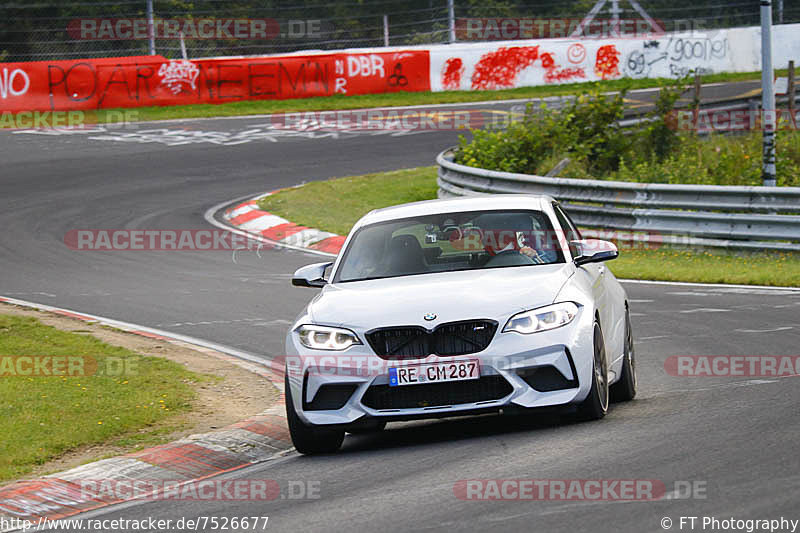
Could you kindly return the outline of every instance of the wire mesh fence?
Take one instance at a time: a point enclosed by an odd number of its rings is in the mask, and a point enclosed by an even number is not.
[[[759,25],[759,3],[753,0],[724,2],[720,0],[644,0],[640,2],[581,0],[570,2],[551,0],[342,0],[298,0],[290,4],[265,0],[152,0],[152,17],[148,8],[149,0],[80,0],[73,2],[49,0],[11,0],[0,5],[0,61],[7,62],[143,55],[154,52],[173,59],[185,53],[190,57],[240,56],[360,47],[403,46],[450,42],[454,40],[491,40],[533,37],[522,32],[494,31],[503,20],[525,20],[529,27],[542,20],[579,21],[597,7],[596,19],[642,20],[642,10],[666,31],[689,28],[718,28]],[[800,0],[774,0],[774,23],[800,22]],[[462,30],[479,18],[482,31],[466,32]]]

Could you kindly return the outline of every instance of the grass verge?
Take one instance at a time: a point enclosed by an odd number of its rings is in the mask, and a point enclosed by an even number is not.
[[[734,254],[718,252],[699,252],[666,248],[659,250],[622,250],[618,258],[607,264],[616,277],[630,279],[754,285],[800,287],[800,258],[799,254],[775,253],[751,254]]]
[[[513,89],[477,91],[405,92],[369,95],[340,95],[300,99],[243,101],[220,104],[203,104],[179,106],[159,106],[134,108],[138,122],[175,119],[240,116],[288,112],[336,110],[417,105],[427,105],[544,97],[579,93],[585,90],[597,89],[601,92],[661,87],[670,81],[664,78],[642,79],[627,79],[545,86],[527,87]],[[760,72],[724,73],[707,75],[702,78],[702,83],[734,82],[760,79]],[[106,109],[86,112],[85,122],[100,124],[119,121],[121,109]],[[784,71],[777,70],[777,75],[786,75]]]
[[[301,225],[323,229],[345,236],[358,219],[371,210],[393,205],[436,198],[437,191],[436,178],[436,167],[432,166],[363,175],[308,183],[301,187],[288,189],[262,199],[260,203],[261,208]]]
[[[308,183],[302,187],[285,190],[260,200],[260,208],[297,223],[345,235],[358,219],[372,209],[409,202],[436,198],[436,166],[409,169]],[[675,250],[667,247],[655,250],[622,250],[619,258],[608,263],[609,268],[620,278],[654,280],[800,287],[800,254],[771,253],[757,254],[748,253],[734,254],[719,252]]]
[[[166,431],[163,426],[150,427],[180,413],[190,410],[195,395],[192,385],[214,379],[184,369],[178,364],[162,358],[142,356],[124,348],[109,345],[89,335],[67,332],[45,325],[33,318],[0,314],[0,435],[0,482],[21,477],[31,472],[34,468],[82,446],[127,442],[146,442],[150,434]],[[69,376],[19,375],[18,371],[31,367],[12,356],[67,356],[83,363],[83,372]]]

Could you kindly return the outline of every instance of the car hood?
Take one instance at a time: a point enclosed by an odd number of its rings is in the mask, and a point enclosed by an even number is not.
[[[551,304],[564,284],[574,271],[570,264],[533,266],[450,272],[331,284],[325,287],[309,305],[309,312],[314,323],[364,330],[380,327],[406,325],[420,325],[429,329],[441,323],[463,320],[487,318],[503,321],[515,313]],[[423,316],[432,313],[438,316],[433,320],[425,321]]]

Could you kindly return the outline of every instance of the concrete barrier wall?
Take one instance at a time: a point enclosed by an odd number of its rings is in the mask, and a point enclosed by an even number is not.
[[[36,110],[79,110],[196,104],[216,104],[247,100],[271,100],[347,94],[368,94],[429,90],[429,54],[427,50],[405,50],[367,49],[348,52],[294,54],[283,56],[170,60],[160,56],[148,56],[61,61],[0,64],[0,111],[18,112]]]
[[[68,110],[210,103],[214,104],[246,100],[269,100],[345,94],[376,94],[402,91],[489,90],[553,84],[631,78],[683,76],[695,70],[705,73],[756,71],[760,69],[760,28],[750,27],[703,32],[668,34],[656,38],[596,39],[549,39],[393,48],[352,49],[333,52],[302,52],[280,56],[212,58],[184,61],[155,56],[19,63],[0,63],[0,111],[13,113],[36,110]],[[775,26],[774,31],[774,66],[781,69],[791,59],[800,59],[800,24]]]
[[[604,39],[548,39],[483,43],[463,43],[430,47],[430,84],[433,91],[499,89],[529,86],[629,78],[678,77],[693,71],[705,73],[760,71],[760,28],[749,27],[701,32],[696,31],[649,38]],[[800,59],[800,24],[774,27],[773,61],[776,68],[784,68],[790,59]]]

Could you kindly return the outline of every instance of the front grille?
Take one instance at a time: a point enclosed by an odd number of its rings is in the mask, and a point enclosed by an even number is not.
[[[409,326],[411,327],[400,327],[379,329],[366,334],[367,339],[372,349],[381,357],[398,358],[424,358],[430,354],[428,331],[420,327]]]
[[[431,331],[418,326],[406,326],[377,329],[366,334],[367,340],[377,355],[388,359],[405,359],[424,358],[429,355],[452,356],[476,353],[486,349],[496,332],[497,322],[489,320],[474,320],[441,324]]]
[[[402,386],[376,385],[370,386],[361,401],[367,407],[378,410],[399,409],[446,406],[498,400],[510,394],[513,390],[512,386],[502,377],[498,375],[480,377],[476,380],[455,381],[431,384]]]

